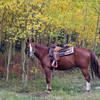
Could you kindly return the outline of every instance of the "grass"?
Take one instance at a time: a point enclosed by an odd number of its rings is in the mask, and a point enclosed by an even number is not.
[[[52,92],[50,94],[46,94],[44,91],[46,86],[45,80],[45,76],[38,78],[34,80],[29,80],[28,85],[28,93],[19,91],[23,89],[23,85],[20,80],[17,81],[17,83],[15,79],[8,80],[10,81],[7,84],[4,80],[0,80],[0,100],[100,100],[100,90],[95,89],[95,87],[100,85],[100,80],[96,79],[96,82],[93,81],[91,82],[92,88],[90,92],[86,92],[85,89],[85,82],[84,78],[81,73],[77,70],[73,70],[71,73],[70,71],[64,72],[56,72],[56,74],[54,78],[54,80],[52,80]]]
[[[24,93],[24,95],[12,92],[11,91],[1,90],[0,93],[0,100],[37,100],[37,97],[34,96],[34,97],[30,95],[25,95]]]

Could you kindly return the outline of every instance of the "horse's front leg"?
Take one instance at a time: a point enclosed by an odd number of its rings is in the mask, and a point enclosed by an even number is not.
[[[50,68],[46,67],[44,67],[46,78],[47,88],[47,92],[50,92],[51,90],[51,72]]]

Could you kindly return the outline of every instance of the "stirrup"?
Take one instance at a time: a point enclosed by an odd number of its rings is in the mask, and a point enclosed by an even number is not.
[[[51,65],[54,66],[55,66],[55,61],[54,59]]]
[[[58,66],[58,65],[57,61],[54,60],[51,65],[53,66],[51,67],[57,68]],[[56,62],[56,66],[55,64]]]
[[[58,65],[57,60],[56,62],[56,66],[55,66],[57,69]]]

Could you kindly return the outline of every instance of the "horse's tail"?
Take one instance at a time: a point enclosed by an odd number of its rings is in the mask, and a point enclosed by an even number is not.
[[[97,60],[96,56],[93,51],[90,51],[91,59],[91,65],[92,77],[93,75],[93,71],[95,75],[99,78],[100,78],[100,77],[99,64]]]

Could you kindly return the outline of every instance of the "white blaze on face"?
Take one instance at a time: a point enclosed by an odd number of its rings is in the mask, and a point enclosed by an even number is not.
[[[33,45],[29,44],[30,50],[31,53],[32,51],[32,46]]]

